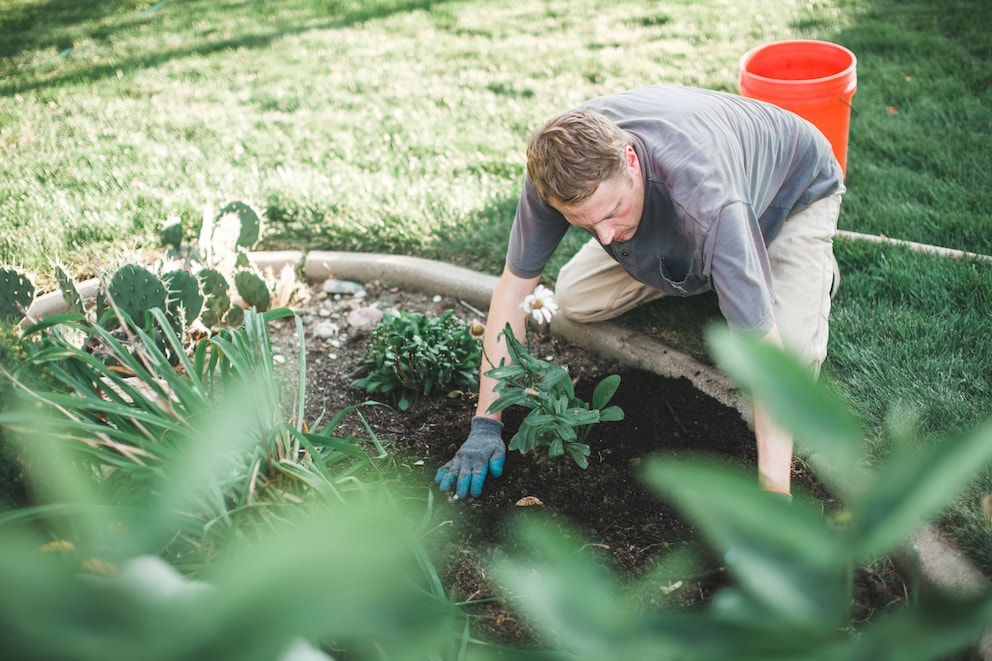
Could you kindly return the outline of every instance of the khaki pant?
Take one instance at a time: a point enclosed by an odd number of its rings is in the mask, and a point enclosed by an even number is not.
[[[840,279],[831,244],[839,214],[841,195],[822,199],[788,218],[768,249],[774,289],[776,321],[785,347],[816,375],[826,356],[831,298]],[[556,287],[557,300],[563,314],[574,321],[585,322],[603,321],[623,314],[638,305],[663,297],[663,292],[634,280],[604,251],[596,239],[590,239],[561,270]]]

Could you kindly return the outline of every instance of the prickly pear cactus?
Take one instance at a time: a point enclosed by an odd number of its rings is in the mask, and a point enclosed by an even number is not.
[[[166,310],[167,292],[165,286],[159,278],[145,268],[135,264],[125,264],[116,271],[106,287],[106,294],[120,310],[128,315],[135,324],[144,325],[145,313],[155,308]]]
[[[196,276],[187,271],[181,270],[175,270],[163,274],[162,280],[168,290],[168,312],[171,317],[178,318],[181,309],[184,321],[191,322],[199,316],[204,303],[204,297],[201,292],[200,283]]]
[[[202,323],[209,328],[218,325],[224,318],[231,306],[230,294],[230,286],[226,278],[217,270],[208,268],[200,271],[198,275],[202,291],[205,297],[204,305],[200,316]]]
[[[54,273],[62,296],[68,311],[73,313],[84,314],[84,307],[83,302],[75,283],[74,279],[68,274],[63,264],[57,261],[54,265]]]
[[[35,294],[35,287],[27,275],[13,268],[0,268],[0,320],[11,322],[16,322],[22,318],[33,301]]]
[[[174,251],[179,251],[182,245],[183,237],[183,230],[181,218],[177,217],[169,217],[163,224],[160,237],[162,244]]]
[[[240,307],[234,306],[227,312],[226,323],[233,328],[240,327],[244,321],[244,309]]]
[[[268,310],[271,300],[271,296],[268,285],[262,277],[253,271],[244,270],[236,273],[234,278],[236,289],[243,300],[248,307],[253,307],[260,312]]]
[[[240,201],[234,201],[229,203],[220,210],[219,217],[231,214],[237,216],[240,221],[240,232],[236,243],[237,247],[247,250],[251,249],[258,243],[262,230],[262,222],[258,213],[249,205]]]

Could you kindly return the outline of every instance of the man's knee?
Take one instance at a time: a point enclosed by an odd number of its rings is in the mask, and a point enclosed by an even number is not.
[[[595,299],[587,292],[583,293],[582,288],[576,280],[570,277],[566,270],[562,269],[557,280],[555,289],[556,299],[560,313],[572,321],[583,323],[598,321],[606,318],[602,306],[596,305],[591,307],[590,303],[595,303]]]

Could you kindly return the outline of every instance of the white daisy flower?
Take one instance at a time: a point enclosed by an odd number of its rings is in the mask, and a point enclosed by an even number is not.
[[[468,325],[470,334],[472,338],[478,340],[482,340],[485,334],[485,325],[481,322],[477,320],[472,320]]]
[[[525,313],[531,315],[536,323],[541,324],[549,323],[553,317],[558,311],[558,306],[553,291],[543,285],[539,284],[534,291],[534,293],[527,296],[524,300],[521,306]]]

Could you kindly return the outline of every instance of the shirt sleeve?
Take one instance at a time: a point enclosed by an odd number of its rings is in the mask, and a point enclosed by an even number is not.
[[[507,267],[514,275],[524,278],[536,277],[542,273],[545,266],[569,228],[569,224],[561,214],[538,196],[529,177],[525,176],[524,185],[511,229],[506,260]]]
[[[749,205],[742,202],[734,202],[724,207],[709,233],[706,252],[709,256],[711,285],[717,296],[721,312],[731,328],[736,331],[766,333],[775,325],[774,294],[769,260],[758,222]]]

